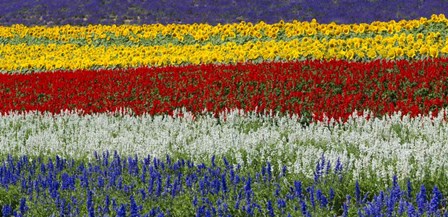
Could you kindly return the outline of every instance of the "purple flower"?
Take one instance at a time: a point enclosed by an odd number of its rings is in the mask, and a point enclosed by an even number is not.
[[[2,213],[3,217],[8,217],[13,214],[13,210],[11,206],[8,203],[7,205],[3,205],[2,209]]]
[[[102,189],[104,186],[104,180],[102,176],[99,176],[98,179],[97,183],[98,181],[97,185],[98,183],[98,188]]]
[[[117,216],[122,217],[126,217],[126,209],[124,204],[123,203],[117,211]]]
[[[223,157],[224,165],[225,163],[226,168],[229,168],[230,164],[229,163],[225,157]]]
[[[283,166],[282,171],[282,176],[286,176],[287,171],[287,167],[285,166]]]
[[[433,196],[430,202],[429,207],[429,214],[436,214],[439,210],[439,206],[443,198],[442,194],[437,187],[438,186],[434,186],[433,191]]]
[[[327,164],[325,173],[328,174],[330,173],[331,169],[331,165],[330,161],[327,161]]]
[[[275,215],[274,210],[272,206],[272,202],[269,200],[268,199],[267,205],[267,209],[269,216],[274,217]]]
[[[398,215],[401,216],[403,215],[406,210],[405,209],[406,204],[404,200],[402,199],[400,199],[398,209]]]
[[[271,181],[272,179],[272,172],[271,174],[272,171],[270,162],[267,163],[267,168],[268,180]]]
[[[222,189],[224,193],[227,193],[228,191],[227,183],[226,179],[226,175],[224,174],[223,173],[221,177]]]
[[[411,199],[412,197],[412,185],[410,179],[408,179],[407,182],[407,195],[408,199]]]
[[[106,197],[104,203],[103,213],[105,214],[109,214],[110,212],[110,199],[109,195],[106,195]]]
[[[302,199],[302,183],[299,181],[294,181],[295,192],[294,192],[296,197],[300,199]]]
[[[89,216],[90,217],[94,217],[95,215],[94,211],[94,207],[92,195],[93,194],[92,191],[88,190],[87,193],[87,208]]]
[[[286,206],[286,201],[283,199],[282,198],[278,198],[277,201],[277,207],[281,210],[283,210]]]
[[[355,187],[355,191],[356,203],[359,204],[360,204],[361,200],[361,194],[360,187],[358,181],[359,180],[356,180]]]
[[[307,216],[309,214],[307,210],[307,206],[304,200],[300,199],[301,209],[302,215]]]
[[[216,167],[215,160],[215,155],[213,155],[211,159],[212,166],[213,168]]]
[[[315,200],[314,196],[315,192],[314,194],[315,191],[314,186],[309,187],[307,189],[308,194],[309,192],[310,198],[310,202],[314,210],[315,206]]]
[[[327,198],[325,196],[322,192],[321,189],[318,189],[316,193],[317,200],[320,202],[320,206],[324,208],[327,206],[328,202]]]
[[[29,209],[26,203],[26,198],[24,197],[22,197],[20,201],[20,205],[19,209],[21,213],[21,214],[25,214],[28,209]]]
[[[417,196],[416,200],[419,214],[421,215],[425,212],[426,206],[426,190],[424,185],[421,185],[420,191],[417,195]]]
[[[412,203],[408,203],[408,215],[409,217],[413,217],[417,215],[415,211],[414,206],[413,207]]]
[[[344,202],[343,205],[342,209],[343,207],[343,212],[342,216],[347,217],[348,215],[348,202]]]
[[[332,202],[335,196],[335,193],[332,187],[330,187],[329,196],[329,201]]]
[[[131,194],[130,199],[130,216],[133,217],[138,217],[141,215],[139,214],[142,207],[140,207],[137,205],[135,200],[133,196]]]

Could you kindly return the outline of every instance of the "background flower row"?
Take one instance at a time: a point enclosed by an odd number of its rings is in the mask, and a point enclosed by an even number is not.
[[[27,25],[62,25],[66,24],[85,25],[94,23],[115,24],[132,23],[136,24],[155,23],[208,23],[212,24],[223,23],[232,23],[241,21],[256,22],[262,20],[269,23],[277,22],[282,19],[287,21],[296,20],[310,20],[315,17],[321,22],[327,23],[334,21],[345,23],[381,21],[396,19],[412,19],[429,16],[434,13],[443,13],[447,11],[448,3],[443,0],[369,0],[355,1],[351,0],[325,1],[281,0],[283,1],[253,0],[244,1],[238,0],[191,0],[183,1],[131,0],[125,1],[113,0],[109,1],[99,0],[84,1],[80,0],[63,0],[55,1],[51,0],[39,1],[19,0],[12,4],[8,2],[0,3],[1,13],[0,24],[7,25],[21,23]]]

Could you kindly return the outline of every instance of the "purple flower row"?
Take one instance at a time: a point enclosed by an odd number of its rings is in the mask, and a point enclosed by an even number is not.
[[[277,1],[265,0],[186,0],[182,1],[172,0],[161,1],[157,0],[130,0],[124,1],[114,0],[17,0],[12,3],[8,1],[0,1],[0,25],[10,25],[20,23],[26,25],[60,25],[69,24],[76,25],[99,24],[118,24],[129,23],[133,24],[172,23],[208,23],[214,25],[218,23],[231,23],[243,21],[255,23],[261,21],[268,23],[275,23],[282,19],[286,21],[298,20],[308,21],[315,17],[319,22],[326,23],[334,21],[340,23],[352,23],[406,19],[417,19],[421,17],[428,17],[433,14],[445,13],[448,9],[448,0],[343,0],[333,1],[315,0],[311,1],[299,0],[281,0]]]
[[[441,191],[435,186],[429,193],[423,184],[418,191],[414,191],[409,180],[405,188],[401,188],[396,177],[393,178],[391,187],[376,194],[357,182],[353,183],[347,182],[346,175],[342,165],[338,160],[334,166],[323,157],[317,162],[314,180],[302,181],[291,179],[286,167],[277,172],[272,172],[273,166],[269,162],[258,168],[249,169],[231,165],[224,157],[219,163],[213,156],[210,165],[196,164],[189,161],[181,160],[174,161],[169,156],[164,160],[148,157],[140,160],[136,157],[122,158],[115,153],[111,158],[106,151],[102,157],[96,155],[96,159],[87,163],[68,159],[54,158],[31,160],[25,156],[18,159],[10,156],[2,161],[0,168],[0,210],[2,216],[34,216],[38,215],[83,216],[174,216],[185,215],[208,216],[300,216],[347,216],[357,212],[357,216],[421,216],[425,214],[433,216],[448,216],[448,212],[441,208],[446,206],[446,202]]]

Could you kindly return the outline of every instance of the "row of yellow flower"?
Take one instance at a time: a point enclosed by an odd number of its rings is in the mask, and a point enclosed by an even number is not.
[[[438,57],[448,54],[448,43],[444,40],[438,40],[437,33],[428,35],[425,40],[411,34],[403,34],[390,37],[383,37],[379,35],[373,38],[360,38],[320,40],[307,37],[300,40],[284,41],[250,42],[240,45],[232,42],[221,45],[206,44],[205,46],[195,45],[178,46],[170,44],[159,46],[124,46],[120,45],[104,46],[83,46],[71,44],[58,45],[54,44],[44,45],[28,45],[24,44],[14,45],[0,45],[0,70],[4,72],[23,71],[28,69],[39,70],[72,69],[83,69],[99,67],[133,67],[145,65],[154,66],[211,63],[231,63],[249,61],[271,60],[322,59],[369,60],[379,58],[393,59],[408,58]]]
[[[300,35],[305,36],[313,36],[319,33],[330,36],[369,33],[377,34],[382,33],[394,34],[404,29],[412,30],[422,26],[426,26],[431,23],[443,23],[448,24],[448,21],[444,15],[439,15],[432,15],[430,19],[424,18],[417,20],[402,20],[398,22],[393,21],[387,22],[380,22],[340,25],[334,23],[326,24],[319,24],[314,20],[310,22],[301,22],[295,21],[287,23],[282,21],[274,24],[268,24],[261,22],[255,24],[242,22],[238,24],[228,24],[212,26],[207,24],[175,24],[163,25],[159,24],[151,25],[122,25],[118,26],[114,25],[90,25],[86,27],[65,25],[66,26],[47,27],[43,26],[29,27],[22,25],[14,25],[10,27],[0,27],[0,38],[7,38],[31,36],[37,38],[43,38],[52,40],[67,41],[71,39],[85,39],[89,42],[98,39],[110,39],[111,34],[117,37],[126,37],[130,40],[137,43],[142,39],[153,39],[158,35],[166,36],[169,35],[182,41],[186,35],[190,35],[199,41],[203,41],[207,40],[212,36],[219,36],[223,39],[236,37],[237,35],[246,36],[250,36],[260,38],[264,35],[275,39],[280,31],[284,31],[287,37]]]

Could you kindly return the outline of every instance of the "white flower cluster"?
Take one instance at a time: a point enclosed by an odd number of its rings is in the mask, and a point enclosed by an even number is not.
[[[448,125],[443,116],[445,111],[441,111],[437,117],[423,116],[412,118],[399,113],[389,116],[367,119],[366,116],[358,117],[356,113],[345,123],[329,120],[311,123],[305,127],[301,125],[297,116],[262,115],[235,110],[214,118],[211,114],[194,117],[188,113],[183,117],[157,116],[136,116],[125,114],[105,114],[83,115],[76,112],[67,112],[57,115],[34,112],[23,114],[14,113],[0,117],[0,154],[27,155],[59,155],[64,157],[91,158],[94,152],[115,151],[125,155],[154,156],[163,157],[167,154],[189,158],[195,161],[209,160],[213,155],[230,158],[241,164],[257,164],[268,161],[281,163],[289,167],[289,172],[303,174],[311,178],[317,162],[323,154],[334,166],[338,158],[344,164],[344,168],[352,172],[354,178],[379,178],[388,181],[394,173],[401,179],[409,177],[417,180],[425,176],[444,175],[448,164]]]

